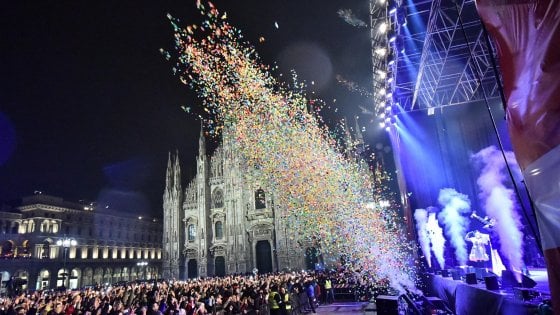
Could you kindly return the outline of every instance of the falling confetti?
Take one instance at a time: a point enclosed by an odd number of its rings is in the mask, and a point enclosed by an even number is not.
[[[347,88],[349,91],[358,93],[362,96],[367,97],[372,97],[373,95],[370,91],[360,86],[355,82],[350,81],[346,79],[341,75],[337,74],[336,77],[337,83],[338,83]]]
[[[347,262],[371,276],[373,281],[381,285],[389,283],[395,289],[414,288],[414,272],[411,261],[409,244],[405,239],[397,205],[381,206],[373,197],[380,188],[367,163],[357,161],[350,151],[355,144],[349,142],[344,150],[318,114],[324,106],[324,102],[306,97],[303,84],[298,82],[296,73],[292,74],[293,81],[289,87],[273,78],[271,67],[262,64],[254,48],[242,39],[242,33],[221,18],[217,9],[210,2],[207,9],[199,2],[197,6],[205,18],[198,28],[192,25],[175,30],[176,62],[174,66],[183,82],[196,91],[202,100],[205,122],[209,135],[222,134],[223,141],[231,143],[243,159],[243,163],[247,168],[246,180],[271,188],[277,198],[275,205],[279,215],[287,220],[288,225],[300,233],[302,239],[313,244],[327,260],[335,261],[343,254]],[[171,24],[178,24],[178,20],[170,17]]]
[[[367,25],[364,21],[360,19],[355,16],[351,9],[339,9],[337,12],[339,16],[340,17],[347,23],[353,26],[358,27],[367,27]]]

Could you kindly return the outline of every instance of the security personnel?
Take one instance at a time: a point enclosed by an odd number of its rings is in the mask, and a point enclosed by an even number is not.
[[[290,296],[287,291],[285,287],[281,287],[279,293],[281,299],[281,303],[280,307],[281,311],[281,314],[286,315],[290,315],[291,313],[292,308],[290,300]]]
[[[272,315],[280,315],[281,313],[280,306],[282,301],[280,295],[278,291],[278,287],[274,284],[271,288],[271,291],[268,296],[268,302],[270,313]]]
[[[326,300],[327,303],[329,304],[334,302],[334,292],[332,287],[332,283],[330,279],[328,277],[325,281]]]

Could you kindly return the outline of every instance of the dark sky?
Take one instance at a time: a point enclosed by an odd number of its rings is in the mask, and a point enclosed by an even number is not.
[[[160,215],[168,150],[179,149],[185,182],[193,176],[200,124],[194,115],[187,115],[180,109],[181,105],[197,106],[200,102],[171,72],[172,65],[161,56],[159,48],[171,50],[173,46],[173,33],[166,16],[168,12],[186,24],[202,21],[193,1],[119,1],[50,0],[46,1],[7,1],[0,8],[0,201],[10,202],[38,190],[74,201],[82,199],[107,203],[120,210]],[[369,29],[350,26],[336,14],[339,9],[352,9],[358,17],[368,23],[368,1],[277,0],[273,1],[213,1],[220,11],[227,11],[230,23],[242,30],[248,40],[254,44],[265,64],[279,63],[282,73],[294,68],[304,79],[317,81],[313,89],[332,107],[325,111],[330,121],[359,114],[359,106],[372,107],[368,99],[336,83],[335,76],[339,74],[367,88],[371,81]],[[378,135],[377,126],[367,126],[369,138]],[[361,122],[368,125],[370,117],[363,116]],[[257,41],[262,35],[264,42]]]

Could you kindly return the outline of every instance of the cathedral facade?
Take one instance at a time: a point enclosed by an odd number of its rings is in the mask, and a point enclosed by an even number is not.
[[[199,141],[199,151],[196,161],[197,172],[194,178],[183,189],[178,155],[170,155],[166,175],[166,186],[164,194],[163,261],[163,277],[183,279],[210,276],[222,276],[228,274],[254,272],[256,268],[259,273],[313,268],[317,261],[316,254],[309,255],[310,249],[298,242],[298,232],[290,230],[275,204],[275,194],[270,189],[245,181],[247,170],[240,156],[227,136],[222,136],[222,143],[211,155],[207,155],[205,138],[201,130]]]

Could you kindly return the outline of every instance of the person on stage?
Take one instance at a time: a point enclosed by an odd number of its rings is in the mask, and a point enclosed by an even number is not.
[[[488,234],[482,233],[477,230],[471,231],[466,234],[465,239],[473,243],[469,256],[469,260],[475,263],[475,267],[485,267],[485,263],[489,260],[489,256],[486,250],[486,245],[490,244],[490,237]]]

